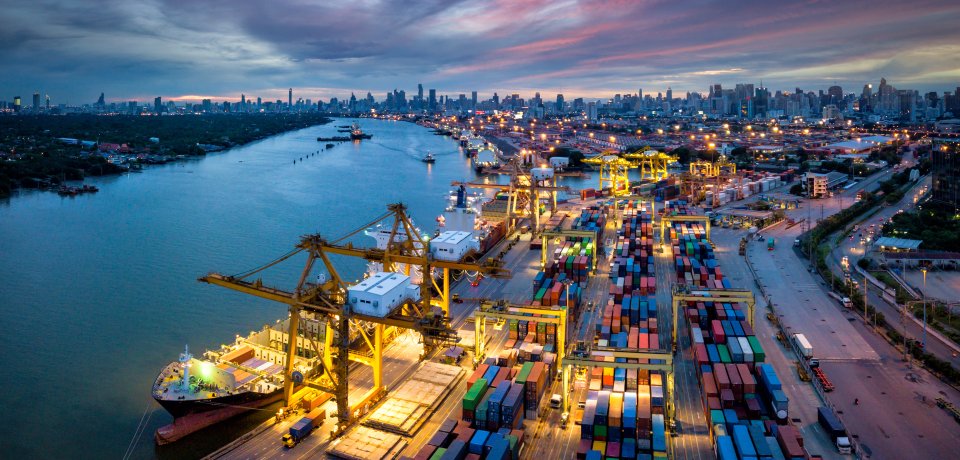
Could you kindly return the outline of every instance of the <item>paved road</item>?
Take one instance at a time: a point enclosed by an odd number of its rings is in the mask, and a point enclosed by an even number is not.
[[[936,458],[943,454],[943,445],[956,449],[958,442],[956,426],[941,410],[931,411],[929,405],[921,399],[914,399],[919,391],[929,401],[935,394],[944,394],[956,401],[957,393],[937,382],[925,371],[905,368],[896,350],[864,327],[861,320],[826,295],[826,288],[805,269],[807,262],[800,260],[793,249],[780,243],[774,251],[767,251],[764,244],[751,243],[748,247],[748,257],[788,331],[799,331],[807,335],[828,376],[836,385],[836,391],[827,394],[827,401],[839,410],[852,435],[865,445],[870,458]],[[811,415],[802,413],[817,403],[815,399],[799,406],[791,402],[792,419],[799,408],[803,427],[816,431]],[[763,233],[782,241],[791,241],[799,230],[781,225]],[[856,415],[863,405],[853,406],[854,397],[871,403],[871,413],[865,417]],[[839,200],[823,200],[825,217],[840,209]],[[942,429],[930,431],[925,427],[927,419],[933,419]],[[907,386],[901,382],[908,377],[915,377],[920,384]],[[720,241],[729,230],[718,230],[713,238]],[[886,420],[898,426],[897,430],[887,428]],[[786,360],[791,360],[790,350],[786,350]],[[801,209],[792,213],[801,214],[807,210]],[[764,326],[759,321],[762,338]],[[916,442],[922,434],[924,441]]]

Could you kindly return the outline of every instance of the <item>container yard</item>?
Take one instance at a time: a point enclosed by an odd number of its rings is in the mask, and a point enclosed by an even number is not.
[[[409,228],[401,208],[392,208],[398,222],[376,251],[305,238],[300,247],[315,248],[319,262],[323,251],[374,260],[379,270],[343,290],[351,315],[363,319],[336,332],[352,339],[346,346],[319,340],[326,349],[342,351],[317,356],[321,372],[303,377],[314,379],[316,390],[293,407],[295,419],[264,429],[271,434],[283,429],[285,449],[340,458],[373,458],[513,460],[539,458],[614,459],[718,458],[723,459],[809,459],[824,454],[807,448],[824,442],[805,442],[804,427],[796,422],[788,392],[796,376],[778,374],[755,327],[755,294],[724,272],[711,239],[711,220],[686,198],[682,185],[670,179],[646,182],[633,189],[648,196],[610,197],[606,189],[581,189],[580,199],[547,213],[547,200],[538,208],[517,203],[538,186],[543,194],[559,190],[545,182],[510,190],[503,185],[459,183],[458,207],[467,187],[497,189],[491,200],[459,215],[456,229],[438,231],[431,242],[406,232],[401,239],[414,244],[387,245]],[[836,417],[824,412],[822,423],[839,452],[853,450]],[[779,185],[783,175],[751,174],[742,195],[765,192]],[[494,224],[500,230],[489,251],[471,229],[489,229]],[[413,330],[416,342],[391,344],[398,330]],[[351,371],[343,376],[331,371],[340,369],[337,356],[349,356]],[[388,258],[401,262],[409,274],[391,271]],[[529,220],[535,211],[549,214],[536,226]],[[330,397],[345,386],[350,383],[349,397]],[[209,276],[210,282],[229,285],[238,281]],[[416,282],[434,276],[431,290]],[[383,372],[390,353],[393,371]],[[228,451],[214,457],[241,458]],[[251,283],[240,287],[249,290],[263,289]],[[479,224],[472,212],[485,213]],[[521,207],[526,218],[515,219]]]

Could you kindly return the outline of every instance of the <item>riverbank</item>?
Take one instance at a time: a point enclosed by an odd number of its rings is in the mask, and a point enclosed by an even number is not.
[[[44,115],[7,116],[0,134],[0,197],[9,196],[16,189],[56,189],[63,181],[80,180],[89,176],[111,175],[141,168],[145,164],[160,164],[190,158],[202,157],[208,153],[225,150],[286,132],[332,122],[330,118],[317,114],[225,114],[153,116],[76,114],[60,116]]]

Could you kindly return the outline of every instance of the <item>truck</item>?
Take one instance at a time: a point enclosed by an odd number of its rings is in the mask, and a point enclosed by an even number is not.
[[[282,436],[281,441],[286,448],[292,448],[308,436],[314,429],[320,427],[326,418],[326,411],[320,408],[316,408],[305,416],[296,422],[289,428],[289,432]]]
[[[793,342],[795,347],[802,357],[806,359],[810,359],[813,358],[813,350],[811,345],[804,335],[800,333],[795,333],[792,337]]]
[[[773,249],[774,251],[775,244],[775,240],[773,237],[769,237],[767,241],[767,249],[772,251]]]
[[[848,435],[842,423],[831,408],[821,405],[818,409],[818,420],[821,425],[834,443],[840,454],[852,454],[852,447]]]

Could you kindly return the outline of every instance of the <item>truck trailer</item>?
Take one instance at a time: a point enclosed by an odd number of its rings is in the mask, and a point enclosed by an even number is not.
[[[283,435],[281,439],[282,442],[288,449],[293,447],[309,435],[315,429],[322,425],[326,417],[326,411],[320,408],[316,408],[291,426],[288,433]]]
[[[843,425],[832,409],[825,406],[818,407],[818,420],[820,424],[828,434],[838,450],[842,454],[852,454],[852,447],[848,435]]]

